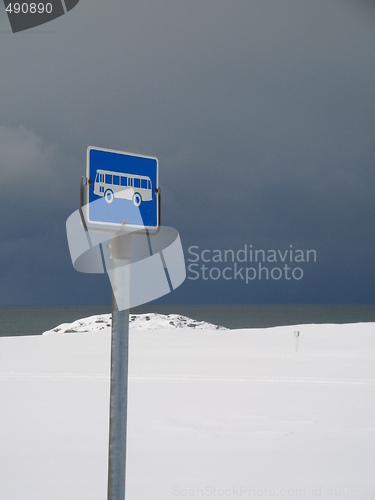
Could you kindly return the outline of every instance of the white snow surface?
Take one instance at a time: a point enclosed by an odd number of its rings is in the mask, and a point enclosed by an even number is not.
[[[130,330],[126,500],[159,500],[207,498],[279,498],[375,500],[375,323],[339,325],[299,325],[264,329],[230,330],[179,328],[165,322],[154,329],[142,328],[151,321],[136,319]],[[0,338],[0,500],[105,500],[107,480],[110,350],[110,331],[108,317],[102,316],[103,323],[85,319],[81,324],[60,325],[60,330],[50,335]],[[63,332],[80,328],[90,330],[76,335]]]

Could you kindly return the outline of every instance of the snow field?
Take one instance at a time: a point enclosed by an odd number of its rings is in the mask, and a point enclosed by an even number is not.
[[[331,325],[305,325],[249,330],[224,330],[158,325],[157,329],[151,324],[161,318],[152,318],[132,324],[130,335],[127,470],[127,500],[198,498],[309,498],[371,500],[375,499],[375,482],[373,475],[375,460],[375,364],[375,324]],[[9,337],[0,339],[0,500],[106,500],[110,353],[110,328],[91,317],[80,321],[86,333],[61,333],[76,328],[66,324],[58,333],[31,337]]]

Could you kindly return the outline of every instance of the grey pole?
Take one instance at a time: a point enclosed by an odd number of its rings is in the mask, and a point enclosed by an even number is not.
[[[125,500],[126,460],[127,409],[128,377],[128,351],[129,329],[129,307],[123,308],[123,304],[129,304],[130,280],[131,240],[131,236],[124,234],[112,239],[111,250],[113,269],[112,325],[111,352],[110,412],[109,431],[108,492],[108,500]],[[115,299],[115,293],[117,298],[121,298],[121,310],[119,310]]]
[[[296,340],[295,348],[295,352],[298,352],[299,348],[299,340],[300,332],[298,331],[294,331],[294,333]]]

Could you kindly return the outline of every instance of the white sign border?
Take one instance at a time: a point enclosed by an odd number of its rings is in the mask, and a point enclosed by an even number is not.
[[[97,228],[103,230],[113,230],[117,231],[121,229],[126,231],[126,227],[132,230],[144,230],[157,231],[160,226],[160,199],[159,176],[159,161],[157,157],[132,153],[127,151],[123,151],[93,146],[89,146],[87,149],[86,166],[86,200],[89,200],[90,162],[90,151],[92,150],[118,154],[148,159],[156,161],[156,188],[159,190],[155,193],[156,195],[157,226],[148,226],[132,224],[112,223],[89,220],[89,203],[86,203],[85,217],[86,223],[89,228]]]

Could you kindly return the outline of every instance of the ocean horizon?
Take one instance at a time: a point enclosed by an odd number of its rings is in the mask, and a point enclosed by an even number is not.
[[[180,314],[201,321],[205,321],[232,329],[247,328],[264,328],[300,324],[336,324],[370,322],[375,322],[375,304],[325,304],[321,305],[303,304],[181,304],[169,305],[152,303],[132,309],[131,314],[153,313],[168,314]],[[7,305],[0,306],[0,337],[30,335],[38,335],[63,323],[70,323],[76,320],[94,315],[110,313],[113,306],[108,305],[61,305],[33,306]]]

